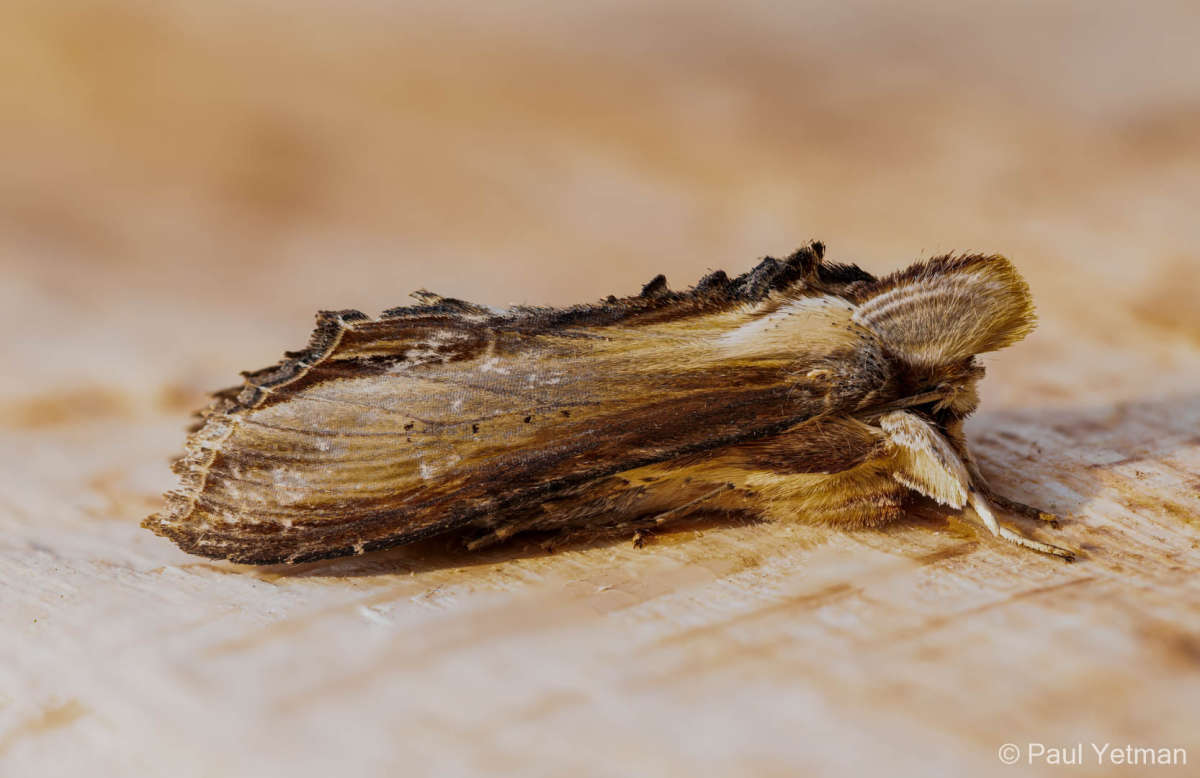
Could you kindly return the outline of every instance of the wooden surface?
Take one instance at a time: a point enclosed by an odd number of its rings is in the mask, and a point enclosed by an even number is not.
[[[298,4],[39,3],[17,0],[3,11],[0,152],[0,350],[0,776],[475,775],[1187,775],[1200,765],[1200,238],[1200,67],[1194,45],[1200,26],[1193,4],[928,4],[901,17],[884,2],[812,7],[599,4],[573,9]],[[1007,253],[1031,280],[1043,324],[1028,341],[989,359],[982,409],[968,427],[985,471],[1009,495],[1062,512],[1069,521],[1043,536],[1084,551],[1072,566],[996,541],[957,519],[924,515],[888,530],[839,533],[803,525],[709,526],[663,535],[640,551],[623,541],[545,553],[523,541],[471,556],[437,543],[345,561],[260,570],[192,558],[137,526],[169,485],[189,415],[209,392],[303,344],[315,309],[354,307],[376,314],[420,287],[488,303],[571,303],[634,290],[659,271],[682,287],[716,266],[735,272],[814,237],[878,273],[948,249]],[[1096,763],[1090,743],[1187,749],[1190,766],[1134,769]],[[1085,745],[1085,767],[1003,766],[996,753],[1002,744]]]

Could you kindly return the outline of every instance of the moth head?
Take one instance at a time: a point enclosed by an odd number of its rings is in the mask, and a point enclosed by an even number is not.
[[[1036,320],[1029,287],[1010,261],[999,255],[947,255],[925,261],[881,279],[865,290],[854,315],[855,321],[873,331],[894,356],[920,371],[935,371],[966,362],[974,355],[1001,349],[1022,339],[1034,329]]]

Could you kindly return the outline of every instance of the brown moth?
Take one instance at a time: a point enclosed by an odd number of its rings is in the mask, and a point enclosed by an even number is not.
[[[182,484],[166,496],[167,508],[143,523],[190,553],[248,563],[288,563],[363,553],[455,531],[474,549],[525,531],[596,530],[639,533],[697,513],[729,512],[769,519],[797,519],[853,528],[880,526],[902,516],[907,504],[922,497],[977,516],[992,533],[1021,546],[1070,559],[1072,552],[1025,537],[997,522],[988,502],[1034,519],[1054,517],[993,493],[968,450],[962,422],[978,406],[977,384],[985,372],[975,355],[1009,346],[1033,330],[1034,312],[1028,287],[1012,264],[1001,256],[940,256],[879,279],[854,265],[825,262],[823,244],[813,243],[784,260],[769,258],[736,279],[717,270],[686,292],[671,292],[660,275],[636,296],[563,309],[522,307],[499,311],[418,291],[419,305],[390,309],[375,320],[357,311],[322,312],[308,346],[270,368],[246,373],[243,385],[216,393],[175,466]]]

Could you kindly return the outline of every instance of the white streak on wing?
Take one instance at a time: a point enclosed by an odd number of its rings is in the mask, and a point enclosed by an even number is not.
[[[274,490],[274,498],[280,503],[284,505],[294,504],[303,500],[311,490],[311,486],[301,474],[289,468],[277,467],[271,471]]]
[[[822,325],[847,321],[856,310],[854,305],[838,297],[822,295],[795,299],[786,303],[772,313],[758,317],[721,336],[718,344],[724,351],[749,354],[763,350],[774,350],[786,345],[786,341],[792,337],[815,333]]]
[[[500,374],[506,374],[510,373],[509,368],[502,366],[500,357],[490,356],[482,362],[478,368],[480,372],[494,372]]]

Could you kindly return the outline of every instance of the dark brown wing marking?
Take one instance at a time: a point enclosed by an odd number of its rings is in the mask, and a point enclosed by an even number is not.
[[[871,278],[857,268],[821,264],[818,243],[783,261],[769,259],[736,280],[714,272],[689,292],[676,293],[655,282],[640,296],[563,310],[525,309],[502,313],[424,293],[420,306],[390,310],[376,321],[354,311],[323,313],[309,345],[272,368],[246,374],[244,387],[219,393],[177,466],[182,486],[168,497],[168,510],[145,523],[194,553],[249,562],[299,561],[375,549],[517,513],[627,470],[774,435],[815,414],[852,408],[887,382],[887,365],[867,331],[853,323],[844,300]],[[796,327],[797,341],[789,353],[766,352],[749,358],[726,346],[726,336],[767,317],[767,325]],[[779,307],[788,301],[804,301],[799,319]]]

